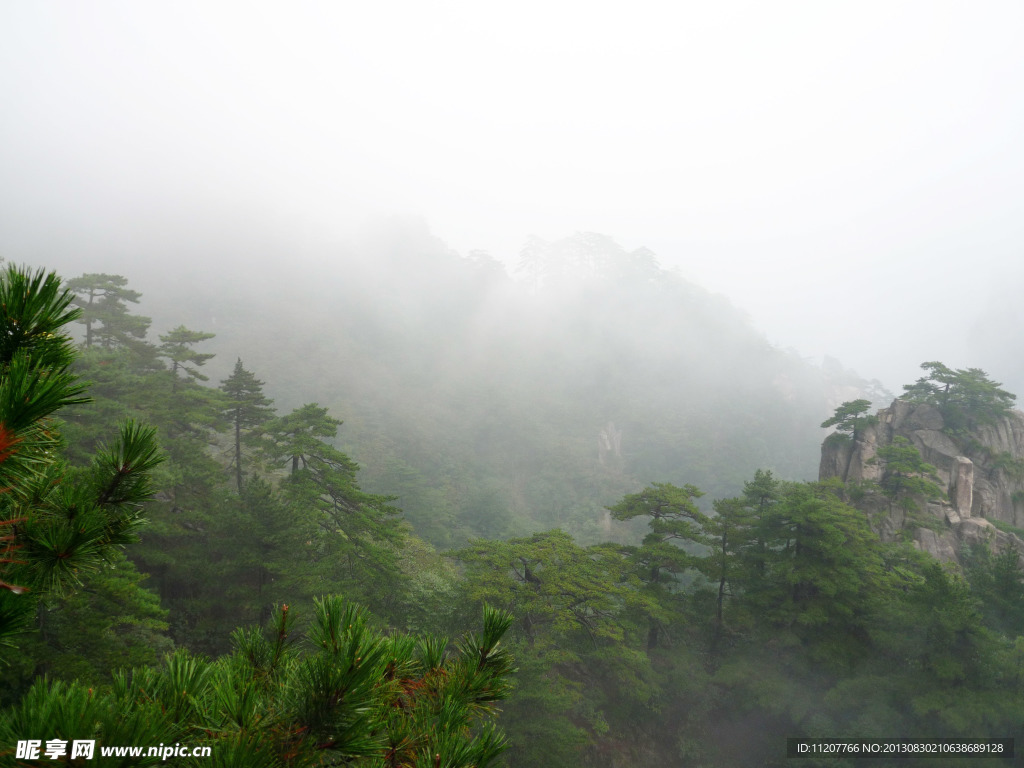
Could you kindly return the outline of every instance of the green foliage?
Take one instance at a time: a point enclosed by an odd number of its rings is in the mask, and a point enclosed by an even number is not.
[[[993,553],[989,547],[983,544],[976,544],[962,553],[964,575],[971,587],[973,594],[980,600],[982,614],[988,627],[1009,637],[1024,636],[1024,570],[1021,566],[1019,553],[1012,548],[999,553]]]
[[[500,299],[484,307],[488,317],[537,320],[532,338],[516,341],[467,322],[477,317],[471,290],[459,302],[396,286],[386,317],[351,310],[363,286],[327,306],[304,286],[300,297],[317,322],[307,330],[259,318],[220,324],[262,336],[256,362],[273,369],[290,407],[330,390],[348,413],[344,446],[370,468],[363,474],[336,442],[341,422],[315,402],[277,418],[259,380],[239,362],[217,391],[199,383],[198,339],[183,324],[152,348],[124,310],[108,324],[94,314],[75,371],[93,381],[96,402],[63,413],[73,469],[54,459],[60,438],[45,401],[35,439],[16,442],[0,473],[24,459],[23,508],[38,520],[0,519],[0,560],[28,557],[32,524],[38,532],[31,568],[51,589],[42,603],[0,588],[0,624],[25,627],[2,692],[10,701],[38,673],[80,682],[38,682],[17,706],[0,713],[0,750],[16,726],[23,739],[83,730],[108,743],[207,743],[214,755],[194,765],[493,765],[503,740],[493,725],[496,703],[510,692],[510,648],[521,659],[516,694],[504,705],[509,765],[771,765],[785,735],[1006,734],[1023,719],[1024,650],[1009,637],[1017,632],[1019,572],[1008,559],[979,555],[959,580],[908,548],[878,541],[863,514],[843,503],[865,489],[781,482],[768,470],[745,476],[757,456],[786,476],[801,473],[800,438],[821,420],[816,388],[780,354],[743,335],[736,313],[660,271],[648,253],[626,254],[605,239],[587,235],[563,244],[535,244],[529,255],[531,311]],[[893,504],[932,494],[928,466],[897,443],[881,456]],[[143,542],[130,551],[171,611],[166,615],[116,548],[135,531],[136,496],[160,489]],[[102,450],[125,415],[154,424],[169,461],[148,467],[143,438]],[[388,493],[397,493],[420,531],[451,547],[478,531],[505,541],[475,541],[448,560],[408,534]],[[824,423],[853,438],[871,421],[864,401],[851,401]],[[453,646],[448,640],[481,604],[500,605],[508,614],[486,614],[483,630]],[[638,304],[653,327],[701,327],[703,334],[640,334],[622,311]],[[337,591],[371,604],[379,619],[334,599],[318,601],[306,625],[294,619],[318,594]],[[743,492],[701,507],[701,492],[681,477],[716,491]],[[147,670],[167,646],[165,618],[183,649]],[[481,270],[471,287],[510,288],[494,274]],[[922,395],[953,402],[957,378]],[[377,629],[378,621],[429,633],[418,637]],[[117,661],[140,666],[103,687]],[[120,307],[139,299],[119,277]],[[529,534],[539,525],[567,525],[579,538],[562,531]],[[326,328],[342,328],[327,354],[321,346]],[[79,301],[94,308],[104,296],[82,289]],[[637,476],[666,478],[638,493]],[[78,565],[62,563],[74,546]],[[1014,465],[990,455],[1006,473]]]
[[[18,518],[24,521],[19,527],[17,541],[19,562],[10,564],[8,574],[17,582],[48,593],[62,594],[79,584],[79,571],[96,569],[110,558],[117,549],[134,540],[143,521],[141,504],[154,494],[149,475],[163,459],[157,452],[153,430],[128,422],[122,426],[119,441],[96,456],[90,470],[74,471],[55,463],[0,498],[0,509],[7,519]]]
[[[269,636],[255,631],[236,631],[234,652],[213,662],[180,650],[167,656],[160,668],[137,668],[118,675],[111,690],[87,690],[82,684],[38,681],[19,704],[0,714],[0,749],[8,750],[20,739],[96,739],[98,755],[101,746],[170,744],[209,745],[214,765],[261,766],[280,768],[343,763],[354,766],[443,765],[452,768],[483,768],[494,763],[506,743],[493,721],[496,704],[507,696],[514,661],[501,641],[512,620],[507,613],[485,608],[482,631],[466,634],[453,649],[428,638],[384,634],[371,628],[365,612],[331,596],[318,601],[308,640],[311,650],[302,653],[292,636],[292,611],[284,605]],[[158,764],[158,758],[132,758],[132,765]]]
[[[989,522],[999,530],[1007,533],[1011,533],[1024,540],[1024,528],[1017,527],[1004,521],[996,519],[989,520]]]
[[[150,322],[149,318],[129,314],[126,303],[138,303],[141,294],[127,288],[127,279],[118,275],[92,273],[67,281],[66,286],[73,295],[73,303],[82,309],[78,321],[86,326],[85,346],[90,349],[95,343],[106,349],[118,347],[135,348],[138,340],[145,337]]]
[[[576,645],[583,643],[598,644],[622,638],[622,627],[615,617],[622,606],[635,601],[627,563],[614,549],[606,547],[583,548],[575,544],[569,535],[560,531],[549,531],[524,539],[513,539],[506,542],[478,540],[456,554],[469,572],[469,598],[475,602],[497,604],[511,611],[517,620],[517,629],[529,644],[552,642],[554,636],[572,636]],[[554,635],[547,628],[557,630]]]
[[[833,416],[820,424],[822,428],[836,427],[834,435],[842,439],[858,439],[864,428],[877,424],[878,418],[874,415],[866,415],[871,406],[871,402],[865,399],[847,401],[838,406]]]
[[[410,537],[403,547],[400,564],[406,585],[403,604],[396,609],[397,615],[403,617],[405,629],[414,632],[429,632],[450,633],[458,626],[461,612],[460,574],[451,559],[442,556],[427,543],[415,537]]]
[[[312,602],[312,597],[326,587],[335,586],[338,580],[330,572],[330,563],[325,561],[325,538],[329,538],[314,508],[293,506],[265,479],[254,477],[246,483],[240,496],[223,500],[220,515],[209,519],[207,530],[216,538],[233,542],[230,554],[212,550],[208,578],[222,586],[218,591],[204,590],[207,613],[218,618],[217,624],[223,629],[234,625],[256,623],[262,626],[269,620],[273,606],[287,600],[294,606]],[[304,567],[296,568],[296,562],[301,559]]]
[[[339,565],[345,587],[380,608],[387,609],[386,603],[379,602],[383,585],[388,584],[396,596],[400,591],[401,572],[398,563],[398,550],[405,538],[405,527],[399,518],[397,509],[390,505],[393,497],[363,493],[356,480],[357,464],[322,438],[335,438],[340,421],[329,416],[326,409],[314,404],[306,405],[285,416],[268,422],[264,427],[266,455],[272,463],[290,465],[290,473],[282,485],[282,492],[290,504],[300,509],[318,510],[324,531],[329,535],[322,539],[324,557]],[[375,584],[376,601],[364,586]]]
[[[587,690],[583,685],[559,673],[559,667],[546,657],[532,654],[527,648],[519,647],[516,655],[520,660],[514,693],[501,717],[509,736],[508,763],[513,766],[550,766],[554,768],[573,768],[581,764],[580,756],[582,751],[595,740],[589,721],[593,716],[593,711],[587,712]]]
[[[907,438],[897,435],[890,444],[878,449],[876,457],[871,462],[877,460],[883,462],[883,474],[880,484],[883,493],[907,512],[916,512],[920,508],[916,499],[920,497],[935,498],[945,498],[945,493],[937,483],[936,468],[923,460],[918,450]]]
[[[615,520],[629,520],[639,517],[648,518],[649,533],[644,537],[642,546],[630,552],[630,558],[639,578],[645,585],[645,592],[652,597],[653,605],[660,605],[681,585],[680,578],[686,571],[695,568],[700,561],[699,557],[712,542],[709,532],[709,518],[696,506],[696,500],[704,494],[692,484],[680,487],[669,484],[655,483],[639,493],[629,495],[608,510]],[[663,630],[664,616],[660,610],[649,611],[648,619],[647,648],[651,650],[658,646]]]
[[[821,656],[823,661],[855,660],[865,651],[867,630],[875,603],[886,589],[886,579],[877,536],[871,530],[863,514],[840,501],[829,488],[811,484],[789,484],[783,488],[780,499],[756,526],[751,540],[761,542],[765,549],[758,554],[760,574],[744,584],[742,601],[745,609],[777,629],[786,629],[808,645],[810,653]]]
[[[29,361],[30,367],[63,370],[73,361],[74,353],[63,326],[79,317],[80,311],[69,308],[74,297],[62,289],[59,278],[54,274],[9,265],[3,269],[3,278],[0,282],[0,307],[4,332],[0,337],[0,363],[8,367],[19,354]]]
[[[75,356],[71,341],[62,327],[77,317],[77,311],[69,309],[71,295],[60,289],[60,280],[53,273],[33,272],[9,264],[0,275],[0,354],[0,487],[8,488],[32,477],[47,463],[61,442],[49,418],[62,407],[84,402],[84,387],[69,368]],[[10,519],[0,514],[0,523]]]
[[[162,343],[158,348],[160,357],[167,359],[170,363],[172,375],[177,379],[179,370],[183,372],[185,377],[202,381],[207,381],[208,377],[196,370],[216,355],[209,353],[200,353],[191,348],[196,344],[214,338],[215,334],[189,330],[184,325],[180,325],[167,334],[158,336]]]
[[[967,581],[945,570],[935,560],[919,563],[917,584],[887,606],[887,610],[900,612],[899,618],[889,617],[877,639],[891,663],[903,665],[906,672],[882,683],[881,696],[889,695],[910,705],[909,719],[930,731],[957,734],[989,732],[999,728],[1012,729],[1014,718],[1019,717],[1021,702],[1019,693],[1011,691],[1012,680],[999,670],[1003,649],[999,640],[986,629]]]
[[[35,678],[43,675],[66,681],[76,680],[91,687],[99,687],[109,682],[113,673],[124,666],[153,666],[173,646],[167,635],[167,611],[160,606],[158,597],[144,585],[146,579],[124,555],[114,555],[111,563],[83,576],[81,588],[64,597],[48,596],[35,606],[34,620],[27,633],[18,637],[17,652],[0,653],[0,664],[5,664],[0,687],[0,704],[12,703],[29,688]]]
[[[714,516],[696,508],[697,489],[656,484],[613,507],[616,517],[647,520],[651,531],[640,547],[594,547],[583,549],[557,530],[507,542],[478,542],[461,553],[469,599],[492,599],[514,612],[523,674],[507,713],[511,744],[510,765],[649,764],[680,759],[711,766],[773,764],[781,738],[852,732],[878,737],[923,732],[1000,734],[1024,708],[1014,677],[994,672],[1014,652],[983,627],[967,584],[946,573],[929,558],[901,544],[882,544],[863,514],[842,501],[846,489],[836,483],[810,484],[782,483],[763,470],[745,485],[743,496],[714,501]],[[610,623],[604,634],[581,632],[580,606]],[[666,543],[680,552],[670,562],[655,554]],[[1008,559],[1000,579],[1019,586]]]
[[[989,379],[985,372],[978,368],[952,369],[939,362],[924,362],[921,366],[928,374],[911,385],[904,385],[905,398],[913,402],[929,403],[938,407],[946,423],[946,429],[955,434],[967,432],[983,425],[992,424],[1009,413],[1017,396],[1002,389],[1000,384]]]
[[[0,479],[5,491],[0,496],[0,638],[9,644],[11,636],[25,629],[39,598],[65,595],[81,584],[80,575],[114,561],[121,546],[133,540],[141,521],[141,504],[153,495],[150,474],[160,462],[153,431],[126,421],[115,444],[98,452],[88,469],[73,471],[56,455],[61,440],[50,416],[62,406],[82,402],[83,387],[69,369],[73,353],[62,327],[78,315],[68,309],[73,297],[61,289],[58,277],[8,266],[0,279],[0,300],[4,308],[0,337],[4,337],[0,397]]]
[[[220,390],[224,395],[223,417],[234,434],[234,465],[237,491],[242,494],[243,484],[242,447],[245,437],[251,442],[252,430],[261,426],[273,417],[272,401],[263,395],[263,382],[257,379],[254,374],[244,368],[239,357],[231,375],[221,383]]]
[[[465,570],[465,599],[471,604],[490,603],[506,607],[514,618],[514,637],[523,665],[515,696],[506,709],[508,721],[514,729],[511,751],[517,765],[550,760],[552,765],[578,764],[581,748],[597,744],[609,731],[609,720],[627,707],[649,713],[656,688],[650,681],[652,674],[647,656],[632,649],[642,635],[641,624],[650,616],[666,616],[642,589],[633,562],[617,547],[602,545],[583,548],[562,531],[551,531],[505,542],[475,540],[470,547],[456,553]]]
[[[170,614],[169,621],[176,641],[210,654],[225,652],[228,634],[237,624],[268,621],[272,604],[286,599],[299,606],[310,604],[314,595],[332,589],[362,598],[397,621],[398,606],[408,606],[404,585],[415,577],[400,566],[405,530],[387,496],[363,493],[356,480],[357,465],[326,441],[335,437],[339,421],[314,404],[277,420],[262,383],[239,362],[219,390],[202,386],[201,368],[213,355],[195,352],[196,345],[213,337],[180,325],[153,347],[140,336],[129,344],[93,345],[83,350],[75,368],[94,382],[95,402],[66,414],[73,463],[87,466],[110,434],[110,424],[129,413],[156,426],[167,462],[150,473],[160,490],[141,543],[132,550],[133,561],[150,576]],[[100,281],[83,279],[71,284],[82,291],[81,302],[87,303],[90,284],[116,287],[121,305],[139,298],[120,276],[106,276]],[[233,493],[227,488],[224,457],[231,454],[234,466]],[[231,449],[226,451],[217,431],[232,427]],[[283,477],[277,469],[283,463],[294,464],[293,472]],[[266,478],[260,458],[271,464]],[[94,293],[93,303],[107,301]]]
[[[753,479],[743,485],[743,499],[745,506],[751,510],[752,518],[752,529],[749,534],[749,545],[744,559],[752,571],[752,578],[762,578],[766,572],[769,549],[769,542],[775,535],[775,518],[773,513],[782,496],[783,486],[773,475],[771,471],[757,470]]]
[[[1003,473],[1009,478],[1016,481],[1024,481],[1024,459],[1016,458],[1009,452],[1003,451],[995,454],[992,458],[992,468]]]
[[[341,421],[330,416],[327,409],[315,403],[309,403],[283,417],[271,421],[264,430],[268,440],[266,451],[269,459],[276,462],[288,461],[293,476],[301,469],[320,468],[331,463],[337,464],[339,469],[354,475],[357,466],[349,460],[344,459],[325,442],[323,438],[334,439]]]
[[[719,499],[714,501],[715,516],[707,521],[706,528],[710,537],[710,550],[701,567],[707,578],[713,583],[717,581],[716,610],[716,622],[719,629],[724,625],[726,597],[733,594],[732,585],[742,581],[745,569],[750,569],[751,561],[744,562],[744,555],[749,553],[755,531],[755,522],[758,518],[758,508],[747,503],[752,499],[748,496],[744,498]],[[758,562],[763,564],[763,543],[758,554]]]
[[[664,483],[655,483],[639,493],[628,495],[616,505],[609,507],[612,517],[618,520],[628,520],[638,517],[649,517],[649,532],[644,539],[644,556],[651,564],[652,572],[651,581],[655,582],[683,572],[694,563],[693,555],[685,547],[689,545],[704,545],[708,542],[703,532],[709,519],[697,506],[695,501],[704,494],[692,484],[680,487]]]

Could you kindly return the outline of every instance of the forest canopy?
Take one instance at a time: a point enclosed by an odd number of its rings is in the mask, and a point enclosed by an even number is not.
[[[732,419],[747,408],[777,408],[757,429],[774,429],[794,411],[775,393],[710,418],[723,429],[677,433],[671,405],[679,380],[659,378],[649,356],[605,370],[605,391],[592,390],[544,356],[596,329],[611,334],[615,313],[573,330],[557,304],[544,304],[554,330],[523,358],[547,372],[549,404],[518,403],[518,424],[492,413],[487,440],[457,422],[421,444],[444,399],[479,385],[487,367],[467,366],[467,378],[433,402],[437,411],[403,435],[373,430],[355,405],[359,446],[383,467],[364,469],[341,447],[350,425],[315,398],[278,409],[313,383],[268,391],[275,372],[258,372],[238,353],[217,373],[216,335],[186,318],[149,342],[149,319],[131,320],[132,292],[120,277],[89,275],[62,285],[54,275],[9,268],[6,279],[5,447],[0,469],[11,492],[0,495],[0,618],[5,640],[0,749],[31,739],[93,739],[100,746],[135,742],[210,745],[211,756],[191,764],[301,766],[340,760],[356,765],[560,766],[694,763],[708,766],[781,765],[785,738],[856,732],[867,738],[922,733],[997,737],[1014,732],[1024,711],[1014,630],[1024,583],[1020,564],[982,548],[965,554],[961,573],[943,567],[901,537],[884,539],[855,502],[865,487],[782,479],[776,469],[754,469],[728,495],[673,477],[642,484],[634,474],[670,464],[651,447],[674,438],[673,473],[715,477],[733,444]],[[724,311],[662,274],[646,254],[624,256],[600,239],[556,247],[536,244],[534,296],[563,290],[588,248],[589,299],[619,290],[645,292],[655,315],[687,295],[695,324]],[[1013,401],[998,385],[970,369],[907,391],[976,425]],[[886,465],[877,490],[914,525],[919,498],[941,493],[916,448],[896,442],[878,453]],[[652,399],[580,440],[567,438],[636,382],[647,381]],[[855,441],[875,421],[866,397],[810,420]],[[94,318],[77,347],[66,333],[99,293],[106,285],[119,309]],[[419,376],[436,362],[398,336],[377,343]],[[752,338],[747,346],[782,368],[790,364]],[[671,419],[658,428],[642,426],[664,406]],[[633,356],[625,334],[606,349]],[[511,463],[513,482],[495,471],[497,457]],[[526,517],[516,511],[543,497],[545,505]],[[365,341],[345,348],[362,359]],[[766,440],[765,456],[786,445]],[[392,380],[390,395],[409,390]]]

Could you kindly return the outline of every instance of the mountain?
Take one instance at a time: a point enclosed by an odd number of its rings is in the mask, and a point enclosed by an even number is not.
[[[855,504],[871,514],[876,530],[888,541],[905,534],[912,537],[917,547],[945,561],[960,563],[963,553],[975,544],[988,543],[996,553],[1016,549],[1024,557],[1024,412],[1007,409],[977,420],[965,427],[954,428],[961,420],[948,404],[897,399],[850,439],[835,434],[823,443],[819,471],[819,479],[838,478],[861,489]],[[935,486],[929,489],[910,488],[912,492],[902,499],[897,486],[908,479],[925,478]],[[915,468],[915,453],[921,461]]]
[[[757,468],[771,469],[781,478],[806,479],[814,475],[821,420],[841,398],[864,392],[868,384],[833,361],[821,368],[768,343],[738,308],[661,266],[648,249],[626,250],[605,235],[585,233],[554,242],[531,239],[513,273],[484,253],[456,254],[418,222],[395,222],[357,241],[256,260],[249,267],[211,266],[198,275],[181,270],[145,296],[142,311],[153,317],[156,332],[181,325],[217,334],[204,348],[219,355],[206,368],[213,382],[226,376],[237,358],[267,382],[267,393],[284,409],[315,400],[345,422],[338,445],[364,466],[363,483],[374,492],[393,494],[418,532],[439,546],[453,546],[473,536],[509,536],[559,526],[587,541],[603,540],[609,532],[606,506],[653,480],[696,484],[713,496],[734,493]]]

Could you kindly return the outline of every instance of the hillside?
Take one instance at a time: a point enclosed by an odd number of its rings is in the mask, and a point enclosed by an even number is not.
[[[1024,413],[1010,409],[986,416],[958,429],[955,425],[961,422],[953,405],[898,399],[880,411],[850,439],[828,439],[822,446],[819,479],[836,478],[863,489],[856,505],[872,515],[876,529],[889,541],[903,534],[911,536],[918,547],[944,561],[959,563],[973,546],[987,545],[997,552],[1017,551],[1024,563],[1024,445]],[[899,504],[898,493],[886,493],[900,473],[922,477],[934,482],[933,489],[916,488]]]
[[[165,289],[144,296],[140,311],[155,317],[154,331],[180,324],[217,334],[203,348],[218,355],[208,366],[213,381],[226,375],[237,356],[267,382],[267,391],[282,408],[315,400],[345,421],[339,445],[364,466],[364,483],[374,491],[399,495],[399,504],[420,533],[443,547],[472,535],[505,536],[559,525],[590,542],[608,535],[606,505],[655,478],[696,483],[714,493],[733,493],[756,468],[772,468],[780,478],[805,479],[813,477],[821,418],[843,398],[863,395],[868,384],[836,364],[824,369],[769,344],[731,303],[659,267],[655,255],[643,249],[628,252],[604,235],[582,234],[553,243],[534,240],[523,250],[521,266],[512,273],[484,254],[455,254],[419,224],[405,222],[346,245],[281,259],[271,283],[254,272],[219,274],[213,268],[199,280],[166,282]]]

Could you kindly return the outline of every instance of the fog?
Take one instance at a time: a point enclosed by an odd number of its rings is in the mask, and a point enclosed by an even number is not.
[[[344,279],[346,267],[328,255],[393,216],[417,218],[460,254],[482,250],[512,268],[532,234],[553,241],[580,232],[603,232],[629,251],[646,246],[662,264],[740,306],[770,341],[813,360],[827,354],[894,389],[916,378],[921,360],[987,368],[996,379],[1024,381],[1008,349],[1020,333],[1004,306],[1024,282],[1021,270],[1024,94],[1024,9],[1018,3],[695,3],[671,10],[656,1],[609,8],[582,3],[520,3],[506,9],[470,2],[290,3],[5,3],[0,13],[0,255],[55,267],[67,274],[119,270],[146,294],[168,283],[198,282],[215,261],[220,270],[286,269],[322,282]]]
[[[58,333],[9,333],[8,369],[0,397],[0,500],[0,719],[0,754],[71,743],[209,744],[224,765],[378,761],[489,765],[503,738],[486,723],[503,688],[503,652],[516,658],[515,693],[501,706],[510,766],[781,765],[785,737],[957,737],[944,757],[969,757],[966,738],[1015,736],[1024,717],[1024,458],[1019,423],[1006,418],[1004,394],[973,375],[920,394],[926,405],[876,426],[868,411],[889,404],[926,361],[984,370],[1024,400],[1024,3],[880,2],[527,0],[505,5],[459,0],[136,2],[0,2],[0,260],[56,269],[78,294],[76,373],[92,399],[58,412],[59,426],[36,418],[62,394]],[[287,627],[325,593],[363,604],[391,640],[361,634],[364,619],[331,606],[300,657]],[[500,652],[496,619],[451,657],[446,639],[478,625],[482,605],[512,610]],[[148,526],[121,556],[146,497]],[[117,665],[151,666],[108,685]],[[116,447],[119,420],[142,426]],[[30,325],[5,308],[6,327]]]

